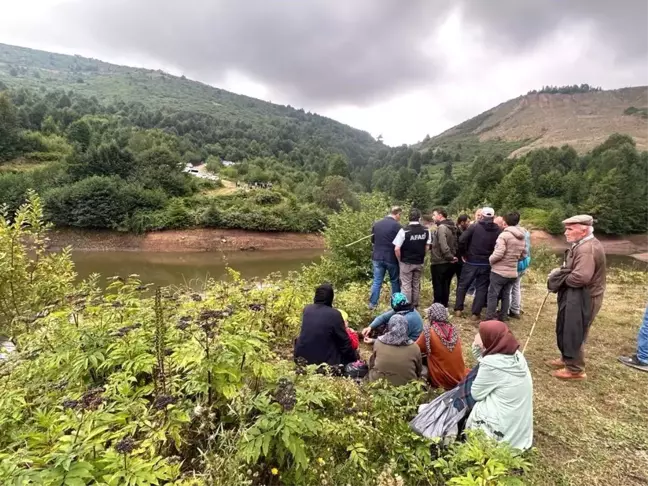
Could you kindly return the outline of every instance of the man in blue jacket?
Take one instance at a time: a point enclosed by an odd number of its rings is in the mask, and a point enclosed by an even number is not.
[[[400,221],[402,210],[400,207],[396,206],[391,209],[391,213],[384,218],[374,223],[372,228],[371,239],[373,246],[372,260],[373,268],[373,281],[369,304],[370,309],[374,309],[377,305],[379,300],[382,284],[386,273],[388,273],[390,278],[392,294],[400,292],[399,271],[399,264],[395,254],[395,250],[393,242],[401,229]]]

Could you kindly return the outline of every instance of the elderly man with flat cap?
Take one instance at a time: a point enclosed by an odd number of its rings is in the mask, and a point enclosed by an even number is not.
[[[606,283],[606,259],[602,244],[593,235],[593,218],[588,215],[577,215],[563,221],[566,240],[572,246],[566,251],[562,267],[551,272],[548,279],[548,289],[558,294],[558,311],[556,325],[557,343],[561,353],[561,358],[546,362],[552,367],[558,369],[551,374],[557,378],[567,380],[585,380],[584,345],[589,329],[601,307]]]

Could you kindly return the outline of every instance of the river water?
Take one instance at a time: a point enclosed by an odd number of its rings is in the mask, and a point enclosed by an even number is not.
[[[187,285],[196,289],[201,288],[206,278],[225,279],[227,265],[241,273],[243,278],[262,278],[273,272],[280,272],[284,275],[291,271],[299,271],[302,266],[316,261],[323,254],[323,250],[312,250],[280,250],[240,252],[153,252],[131,251],[74,251],[72,256],[79,279],[83,279],[93,273],[98,273],[105,277],[118,275],[124,277],[133,274],[138,274],[144,283],[153,283],[160,286],[175,285]]]
[[[153,283],[160,286],[175,285],[187,285],[196,289],[201,288],[206,278],[220,279],[227,277],[226,264],[241,273],[244,278],[263,278],[274,272],[280,272],[284,275],[291,271],[298,271],[304,265],[317,261],[324,250],[311,250],[277,250],[242,252],[241,251],[220,253],[212,252],[155,252],[133,251],[75,251],[72,256],[80,280],[94,273],[98,273],[105,277],[118,275],[124,277],[133,274],[138,274],[144,283]],[[626,256],[608,255],[608,266],[646,270],[647,264]]]

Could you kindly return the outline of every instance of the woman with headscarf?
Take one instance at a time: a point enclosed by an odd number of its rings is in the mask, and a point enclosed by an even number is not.
[[[466,424],[466,429],[481,429],[490,437],[506,442],[515,448],[525,450],[531,447],[533,438],[533,388],[531,376],[526,360],[519,350],[519,344],[505,323],[498,321],[481,321],[478,333],[473,344],[473,350],[479,362],[477,374],[471,386],[470,393],[475,403]]]
[[[423,328],[423,332],[416,342],[421,352],[426,355],[428,373],[431,384],[436,387],[440,387],[449,390],[455,387],[466,375],[468,371],[463,358],[461,342],[458,330],[449,322],[447,309],[441,303],[436,303],[426,310],[426,322]]]
[[[419,348],[408,336],[408,325],[407,320],[403,315],[395,314],[389,319],[387,332],[377,338],[374,344],[374,351],[369,363],[369,381],[385,379],[395,386],[400,386],[417,379],[421,376],[422,366],[421,354]]]
[[[369,338],[371,333],[378,334],[382,334],[381,331],[385,329],[391,317],[398,313],[406,318],[408,326],[408,336],[411,341],[416,341],[422,332],[423,324],[422,318],[418,312],[408,300],[404,293],[397,292],[392,295],[391,300],[391,305],[392,309],[376,317],[372,323],[363,329],[362,333],[365,338]]]
[[[346,331],[344,320],[340,311],[332,307],[334,296],[333,286],[329,284],[323,284],[316,289],[314,303],[305,307],[303,311],[300,334],[295,344],[294,353],[295,359],[302,358],[309,364],[345,365],[358,359],[356,351],[352,348],[352,344]]]

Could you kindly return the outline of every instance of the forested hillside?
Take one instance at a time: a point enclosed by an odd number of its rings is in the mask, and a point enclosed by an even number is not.
[[[597,216],[599,229],[612,234],[646,231],[648,154],[638,151],[633,137],[616,135],[584,155],[569,146],[533,150],[513,161],[505,156],[524,145],[526,141],[494,139],[484,143],[474,137],[429,139],[419,146],[389,148],[366,133],[321,116],[235,94],[158,71],[130,68],[75,56],[66,56],[0,44],[0,200],[13,214],[31,187],[43,197],[46,217],[59,226],[112,229],[135,232],[195,226],[309,232],[320,230],[331,213],[339,210],[343,203],[356,208],[360,192],[383,191],[392,201],[415,206],[427,211],[440,204],[457,213],[489,202],[499,211],[520,209],[527,225],[559,231],[561,218],[568,213],[587,211]],[[218,181],[200,179],[185,172],[186,164],[200,165],[218,176]],[[645,122],[640,110],[623,116]],[[463,128],[473,130],[477,122],[473,119]]]

